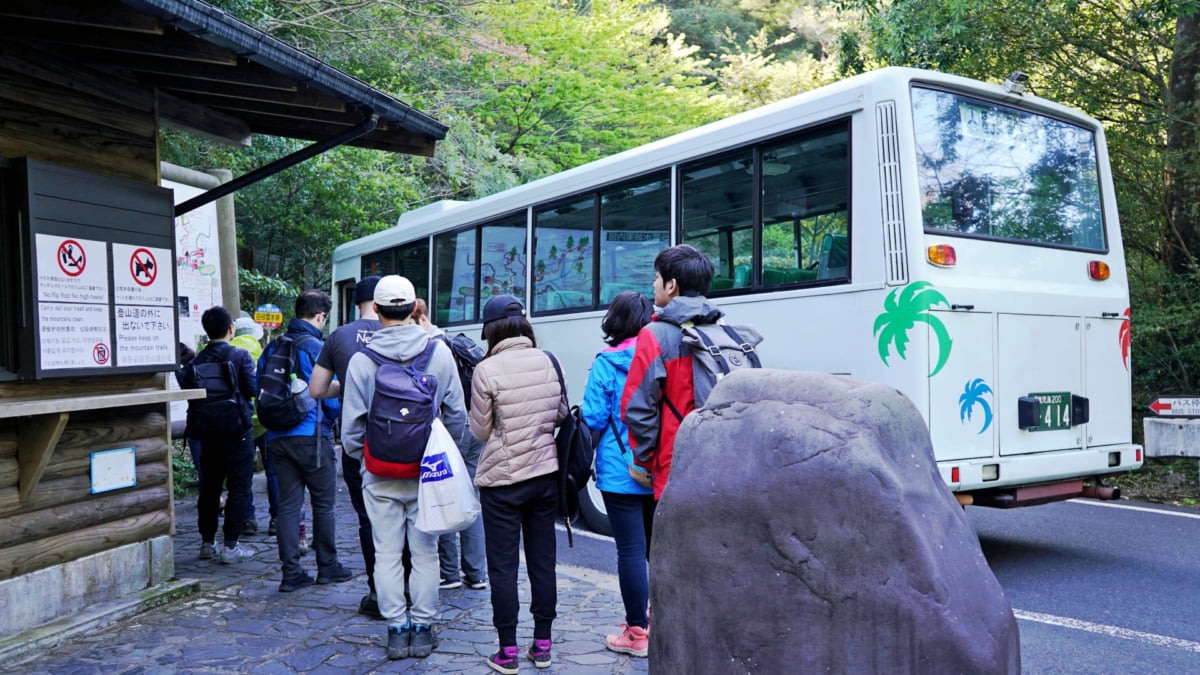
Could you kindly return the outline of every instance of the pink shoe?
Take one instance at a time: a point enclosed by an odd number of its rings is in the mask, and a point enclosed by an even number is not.
[[[615,652],[627,654],[638,657],[647,657],[649,633],[648,629],[625,624],[621,624],[623,631],[620,635],[608,635],[606,639],[608,649]]]

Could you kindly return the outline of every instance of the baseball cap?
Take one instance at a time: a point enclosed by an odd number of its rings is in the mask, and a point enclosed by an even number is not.
[[[412,284],[407,278],[397,275],[387,275],[379,279],[375,286],[373,296],[374,302],[381,307],[398,307],[413,303],[416,297],[415,290]]]
[[[515,296],[505,294],[492,297],[484,306],[481,320],[485,324],[495,320],[515,316],[523,316],[525,312],[523,305]],[[481,331],[481,339],[487,338]]]
[[[381,277],[377,275],[373,275],[364,278],[357,282],[355,289],[354,302],[356,305],[374,300],[374,295],[375,289]]]
[[[261,340],[263,336],[263,329],[261,325],[256,322],[250,317],[240,317],[235,320],[234,326],[235,332],[235,336],[244,335],[250,335],[256,340]]]

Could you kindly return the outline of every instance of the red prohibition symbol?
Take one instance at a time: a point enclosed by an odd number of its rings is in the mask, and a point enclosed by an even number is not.
[[[130,260],[130,270],[133,280],[142,287],[147,287],[153,283],[157,275],[157,266],[153,253],[144,248],[138,248],[133,253]]]
[[[84,271],[86,264],[86,254],[84,248],[76,241],[72,239],[68,239],[59,244],[57,255],[57,261],[60,268],[68,277],[77,277]]]
[[[93,349],[93,358],[96,363],[100,365],[103,365],[107,363],[110,357],[109,347],[103,343],[97,343]]]

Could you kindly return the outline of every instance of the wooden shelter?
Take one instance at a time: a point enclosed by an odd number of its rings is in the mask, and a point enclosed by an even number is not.
[[[91,200],[108,215],[123,209],[112,192],[160,191],[159,128],[171,127],[228,143],[249,145],[252,133],[316,140],[312,147],[225,186],[224,193],[338,144],[429,156],[446,131],[444,124],[199,0],[6,0],[0,4],[0,159],[0,245],[0,660],[29,640],[23,637],[31,627],[168,582],[173,576],[173,507],[167,403],[192,393],[169,391],[166,382],[173,364],[128,368],[52,371],[29,363],[48,354],[37,349],[39,332],[28,325],[38,317],[24,221],[30,216],[21,209],[34,199],[15,192],[4,171],[44,169],[57,204]],[[111,448],[132,449],[136,480],[133,486],[96,492],[95,452]],[[150,222],[173,221],[169,203],[166,211],[149,209]],[[54,176],[70,176],[70,186]]]

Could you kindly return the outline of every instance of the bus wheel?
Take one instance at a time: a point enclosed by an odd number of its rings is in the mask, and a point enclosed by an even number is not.
[[[612,536],[612,530],[608,519],[605,505],[601,494],[593,478],[589,480],[586,486],[580,493],[580,509],[583,520],[590,530],[600,535]]]

